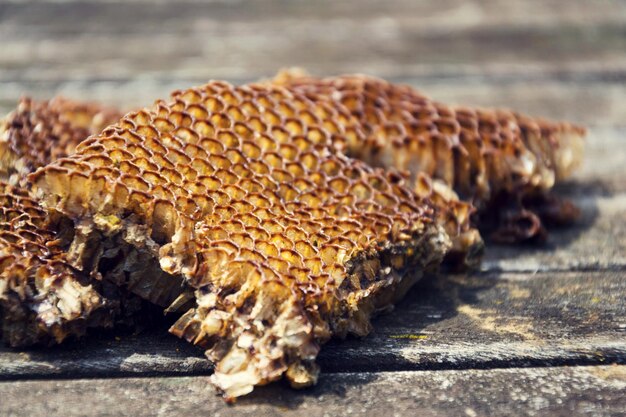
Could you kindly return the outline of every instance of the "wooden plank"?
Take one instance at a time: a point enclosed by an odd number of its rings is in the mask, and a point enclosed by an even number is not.
[[[226,405],[222,399],[216,396],[205,377],[198,377],[106,379],[57,381],[27,381],[0,383],[0,414],[13,417],[106,415],[161,416],[177,415],[194,416],[353,416],[357,415],[384,416],[522,416],[546,415],[575,417],[580,416],[620,416],[626,414],[626,366],[600,366],[596,367],[581,367],[486,370],[324,374],[315,388],[297,391],[278,384],[257,388],[250,396],[242,398],[232,406]]]
[[[395,312],[375,319],[373,333],[365,339],[350,338],[344,341],[336,341],[325,346],[319,359],[323,372],[411,370],[420,369],[463,369],[581,364],[626,363],[626,305],[622,302],[626,284],[623,271],[598,273],[478,274],[471,276],[444,276],[419,283],[396,308]],[[125,334],[117,331],[118,338],[113,338],[110,333],[92,336],[81,341],[51,348],[22,351],[0,348],[0,379],[142,375],[208,374],[212,370],[200,351],[166,333],[167,325],[139,335]]]
[[[626,86],[626,39],[624,35],[626,7],[622,1],[589,2],[580,0],[570,2],[505,0],[416,2],[397,0],[391,4],[367,0],[356,5],[352,2],[295,3],[273,0],[268,2],[200,3],[93,2],[77,1],[28,4],[17,2],[0,4],[0,36],[3,41],[3,52],[0,56],[0,111],[8,111],[21,94],[35,94],[42,97],[62,93],[128,106],[143,105],[176,89],[219,77],[234,81],[247,81],[272,74],[280,67],[300,64],[321,75],[349,72],[363,72],[412,83],[440,100],[486,106],[508,106],[535,114],[596,124],[624,123],[626,119]]]
[[[607,0],[597,1],[592,4],[584,0],[572,0],[565,5],[561,0],[469,0],[444,0],[436,2],[416,2],[409,0],[391,0],[383,4],[375,0],[342,1],[322,0],[314,2],[286,2],[279,0],[267,0],[262,3],[246,0],[236,2],[183,0],[175,3],[140,0],[125,1],[119,0],[64,0],[31,2],[3,1],[1,7],[5,33],[16,33],[32,36],[42,32],[62,36],[89,32],[122,34],[158,31],[170,33],[188,32],[190,28],[197,30],[215,22],[266,22],[274,24],[285,22],[354,21],[401,19],[413,18],[422,20],[419,29],[425,32],[437,31],[442,32],[477,27],[497,27],[552,26],[570,24],[589,24],[598,25],[622,22],[626,14],[626,8],[621,0]],[[144,18],[140,21],[136,20],[137,15]]]
[[[582,215],[575,225],[551,230],[547,244],[539,245],[495,245],[488,244],[481,267],[482,271],[512,271],[533,273],[539,271],[598,270],[626,270],[626,192],[609,198],[592,194],[588,197],[578,197],[571,200],[581,209]],[[567,188],[577,193],[589,192],[594,193],[603,192],[601,183],[586,182],[573,185]]]
[[[595,270],[602,269],[626,270],[626,183],[623,172],[626,159],[626,129],[595,128],[590,130],[586,146],[586,157],[583,167],[575,176],[573,180],[557,188],[557,194],[570,199],[581,209],[582,215],[578,222],[571,227],[551,230],[549,240],[546,245],[532,246],[506,246],[488,245],[481,269],[485,271],[497,270],[534,272],[539,271]]]
[[[626,324],[624,320],[626,308],[622,301],[625,285],[622,272],[613,273],[521,274],[481,274],[470,277],[458,276],[444,276],[418,284],[392,314],[381,317],[374,322],[374,333],[365,340],[352,339],[330,345],[325,351],[322,363],[323,369],[373,370],[438,369],[458,369],[582,363],[623,362],[626,358],[626,343],[622,342]]]
[[[162,3],[158,4],[107,2],[93,4],[84,2],[28,4],[4,4],[0,6],[0,35],[4,41],[0,65],[3,80],[61,80],[69,78],[131,78],[139,74],[195,78],[255,77],[260,73],[271,73],[281,66],[303,65],[318,73],[365,72],[388,77],[409,75],[427,65],[447,66],[515,64],[529,66],[548,63],[557,67],[583,62],[600,62],[606,67],[618,66],[622,71],[626,65],[624,54],[626,47],[626,7],[620,1],[587,2],[580,0],[565,5],[558,1],[509,2],[502,0],[466,2],[451,0],[436,2],[412,2],[404,0],[392,4],[369,1],[364,4],[325,1],[322,5],[303,2],[292,3],[277,0],[263,3],[250,2],[198,4]]]
[[[583,165],[579,171],[574,174],[573,181],[569,187],[564,187],[563,191],[573,197],[583,197],[593,195],[610,196],[626,191],[626,182],[623,175],[624,167],[624,161],[626,161],[626,125],[625,128],[590,128],[588,134],[585,145],[585,154]]]
[[[194,31],[178,35],[163,33],[139,34],[106,34],[86,33],[68,38],[48,38],[46,34],[36,37],[3,35],[3,80],[60,80],[70,78],[130,78],[139,74],[171,75],[180,78],[200,78],[253,77],[260,73],[271,73],[280,67],[300,65],[316,73],[363,72],[386,77],[410,75],[427,64],[433,65],[531,64],[546,62],[562,68],[568,64],[584,61],[597,61],[624,69],[623,51],[626,47],[624,23],[600,28],[552,28],[520,30],[506,29],[491,32],[481,28],[447,34],[424,34],[418,32],[419,21],[408,22],[402,26],[389,28],[376,21],[369,24],[339,20],[333,25],[329,22],[295,22],[291,25],[218,23],[212,30]]]

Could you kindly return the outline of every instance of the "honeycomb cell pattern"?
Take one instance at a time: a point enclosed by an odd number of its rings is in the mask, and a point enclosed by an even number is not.
[[[584,129],[568,123],[552,122],[505,110],[472,109],[445,105],[428,98],[409,86],[394,84],[376,78],[360,75],[351,75],[319,79],[297,70],[288,70],[278,74],[271,82],[305,94],[314,101],[334,102],[345,107],[357,119],[365,137],[349,136],[335,144],[350,156],[365,161],[373,166],[392,168],[408,172],[417,192],[428,187],[424,178],[439,180],[453,189],[463,201],[469,202],[482,211],[493,208],[496,200],[501,203],[502,193],[521,200],[527,196],[545,195],[557,181],[568,177],[582,160]]]
[[[16,109],[0,122],[0,177],[15,186],[0,180],[0,209],[2,213],[0,220],[0,309],[1,337],[11,346],[46,345],[60,342],[70,336],[82,336],[88,327],[106,327],[118,324],[134,325],[146,321],[147,315],[142,313],[147,305],[117,286],[90,280],[86,275],[69,266],[65,258],[67,249],[63,243],[74,232],[71,223],[55,224],[55,216],[45,211],[30,194],[30,185],[24,176],[39,167],[71,152],[80,141],[120,117],[119,113],[95,104],[77,102],[58,97],[52,100],[39,102],[28,98],[21,99]]]
[[[503,110],[478,110],[450,107],[435,102],[406,87],[363,76],[349,76],[321,80],[288,72],[265,84],[235,87],[219,82],[173,94],[172,102],[158,102],[153,108],[132,113],[77,148],[77,153],[50,165],[32,177],[49,207],[62,212],[85,230],[96,229],[107,238],[122,240],[154,255],[163,270],[173,275],[181,274],[195,291],[196,305],[173,326],[171,332],[205,348],[217,367],[212,381],[229,397],[244,395],[255,386],[286,375],[295,387],[314,383],[318,371],[314,362],[320,345],[333,335],[368,333],[370,314],[396,300],[422,271],[438,264],[446,252],[464,255],[482,246],[478,233],[469,225],[474,203],[483,212],[504,192],[516,197],[546,193],[556,181],[566,177],[581,160],[583,129],[567,124],[541,121]],[[387,171],[370,168],[369,164],[381,167]]]
[[[13,346],[22,346],[38,343],[46,344],[63,341],[69,334],[78,335],[84,333],[87,326],[105,326],[111,323],[111,312],[104,311],[107,307],[98,292],[90,285],[79,279],[75,271],[64,260],[61,252],[55,245],[58,241],[58,236],[48,224],[49,220],[47,213],[22,189],[0,182],[0,313],[3,339]],[[99,310],[102,314],[96,314]]]
[[[254,84],[238,87],[222,82],[212,82],[202,87],[175,92],[169,102],[159,101],[151,108],[128,114],[100,134],[81,142],[73,155],[54,162],[30,176],[46,206],[64,214],[78,224],[89,224],[108,236],[121,235],[132,245],[152,248],[163,270],[173,275],[182,274],[195,292],[197,306],[182,316],[170,331],[204,348],[217,366],[211,380],[230,398],[249,393],[254,386],[286,376],[295,387],[313,384],[318,374],[315,359],[320,345],[333,335],[366,334],[369,330],[369,315],[397,299],[422,272],[438,265],[451,244],[446,233],[437,223],[434,205],[405,186],[403,176],[377,169],[339,154],[333,145],[342,140],[365,141],[358,122],[344,107],[309,100],[302,94],[279,87]]]
[[[98,133],[107,125],[119,120],[123,113],[92,103],[86,103],[57,97],[49,101],[37,101],[30,98],[24,98],[20,100],[16,109],[0,122],[0,179],[15,185],[27,185],[24,177],[37,168],[71,153],[79,142],[92,134]]]

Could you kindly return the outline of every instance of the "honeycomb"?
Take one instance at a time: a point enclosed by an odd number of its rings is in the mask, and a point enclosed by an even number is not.
[[[16,109],[0,122],[0,180],[16,185],[26,186],[25,176],[37,168],[66,155],[72,152],[78,143],[90,135],[100,132],[105,126],[118,120],[122,114],[112,109],[105,108],[96,104],[79,102],[58,97],[48,101],[36,101],[30,98],[24,98],[20,100]]]
[[[98,285],[111,283],[170,310],[186,311],[170,331],[201,347],[217,366],[212,381],[231,399],[284,375],[296,387],[314,384],[318,372],[315,360],[321,345],[333,336],[364,335],[370,331],[369,316],[400,298],[413,282],[444,259],[467,266],[477,260],[483,242],[469,220],[492,227],[501,240],[529,240],[545,235],[542,222],[568,222],[577,210],[547,194],[556,181],[566,178],[581,160],[583,129],[566,124],[548,122],[501,110],[476,110],[439,105],[410,88],[363,76],[319,79],[288,72],[267,83],[235,87],[221,82],[174,93],[170,101],[130,114],[79,145],[73,155],[55,161],[29,177],[50,213],[62,213],[61,223],[71,221],[71,243],[63,247],[63,260],[76,275]],[[23,156],[10,156],[6,176],[15,183],[44,160],[26,163]],[[51,155],[47,161],[65,155],[67,151]],[[82,126],[96,126],[85,118]]]
[[[276,86],[255,84],[238,87],[219,81],[203,86],[173,93],[170,101],[159,101],[151,108],[131,113],[78,145],[75,153],[50,164],[30,176],[38,196],[50,210],[58,211],[77,225],[74,242],[84,242],[96,234],[105,246],[119,241],[152,256],[152,261],[169,275],[154,278],[154,287],[168,279],[183,275],[186,285],[194,290],[195,304],[172,327],[170,332],[204,348],[216,367],[211,381],[230,399],[248,393],[256,386],[284,376],[297,388],[315,383],[318,371],[315,360],[321,345],[332,336],[365,335],[370,329],[369,316],[398,299],[424,272],[435,268],[452,245],[433,203],[408,189],[402,176],[344,156],[333,145],[344,139],[360,142],[365,140],[358,121],[343,107],[308,99],[304,94]],[[80,248],[71,259],[79,270],[88,270],[84,260],[100,265],[101,251],[80,257]]]
[[[4,341],[13,346],[59,343],[69,336],[80,336],[90,327],[105,327],[120,323],[134,325],[141,311],[149,309],[136,297],[132,297],[112,283],[91,282],[88,276],[73,269],[65,259],[67,248],[64,244],[74,231],[71,223],[56,224],[55,216],[45,211],[36,200],[30,197],[25,174],[54,159],[67,153],[82,139],[113,117],[114,111],[103,110],[97,105],[74,102],[65,99],[57,98],[48,102],[35,102],[30,99],[21,99],[17,109],[0,124],[0,177],[17,185],[0,181],[0,319]]]
[[[47,213],[23,190],[0,181],[0,311],[3,338],[12,346],[22,346],[38,343],[60,342],[70,334],[77,335],[83,334],[88,326],[111,326],[113,315],[112,308],[84,277],[80,277],[65,261],[57,245],[60,237],[49,226]]]
[[[527,240],[546,235],[538,215],[543,215],[544,222],[566,223],[576,217],[576,210],[571,204],[546,197],[555,182],[567,178],[581,162],[585,130],[578,126],[532,118],[506,110],[488,110],[449,106],[434,101],[408,86],[392,84],[380,79],[359,75],[352,75],[321,79],[309,76],[302,72],[292,70],[279,73],[271,82],[305,94],[312,100],[342,105],[358,120],[365,137],[342,138],[336,145],[350,156],[376,166],[407,171],[413,184],[418,188],[422,187],[423,175],[442,182],[453,189],[463,201],[471,202],[480,212],[479,225],[492,225],[499,240],[512,241]],[[510,207],[505,213],[501,213],[502,207]]]

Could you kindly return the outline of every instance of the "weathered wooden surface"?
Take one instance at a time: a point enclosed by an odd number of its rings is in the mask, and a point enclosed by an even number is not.
[[[351,416],[368,414],[383,416],[416,415],[425,417],[434,416],[554,416],[623,416],[626,411],[626,366],[608,366],[481,370],[323,374],[317,387],[304,391],[295,391],[276,385],[260,388],[248,397],[241,398],[234,406],[225,406],[208,385],[206,377],[148,378],[39,381],[0,382],[0,412],[5,416],[41,415],[70,417],[83,416],[87,413],[111,416],[127,415],[136,416],[308,416]],[[28,401],[24,399],[23,393],[28,393]]]
[[[0,56],[0,110],[9,110],[20,95],[27,93],[43,97],[60,92],[80,98],[91,98],[127,106],[144,105],[176,88],[202,83],[211,77],[243,82],[272,74],[280,67],[300,65],[318,74],[363,72],[411,83],[440,100],[487,106],[511,106],[527,112],[597,124],[625,123],[626,117],[626,84],[626,4],[621,0],[585,1],[504,0],[415,2],[411,0],[342,2],[269,1],[257,2],[152,2],[137,0],[129,2],[121,1],[45,1],[34,4],[18,1],[0,4],[0,37],[3,46]]]
[[[442,0],[434,2],[397,1],[243,1],[49,0],[36,2],[0,0],[0,114],[11,109],[21,94],[49,97],[60,93],[76,98],[97,100],[127,108],[146,105],[176,89],[219,77],[237,83],[270,76],[282,67],[298,65],[320,75],[359,71],[414,85],[440,101],[485,106],[504,106],[546,117],[569,119],[590,126],[585,165],[573,180],[558,189],[583,210],[578,225],[554,232],[544,247],[489,246],[481,271],[468,276],[442,276],[419,283],[393,313],[376,319],[374,332],[366,338],[332,342],[321,351],[322,376],[318,387],[298,393],[278,383],[259,390],[233,407],[226,406],[206,383],[212,369],[199,350],[165,333],[167,323],[135,336],[121,330],[105,332],[55,348],[16,351],[0,347],[0,415],[280,415],[495,415],[620,416],[626,413],[626,356],[626,2],[622,0]]]
[[[590,128],[586,151],[586,160],[582,168],[571,181],[559,187],[559,194],[572,200],[581,210],[581,218],[575,226],[552,231],[549,241],[545,245],[537,246],[488,246],[482,268],[486,271],[516,271],[521,272],[587,270],[616,270],[626,271],[626,180],[625,176],[626,150],[626,128]]]
[[[164,2],[157,4],[145,1],[69,2],[45,2],[35,5],[15,3],[1,6],[6,22],[2,31],[3,38],[10,41],[4,48],[3,59],[8,63],[5,78],[33,79],[68,77],[93,78],[135,78],[138,71],[182,77],[253,77],[261,73],[274,71],[277,63],[304,65],[314,70],[328,71],[330,64],[334,71],[365,71],[387,76],[403,75],[432,64],[470,66],[512,64],[516,66],[577,63],[584,60],[624,69],[626,10],[623,1],[569,1],[566,8],[561,1],[460,1],[414,2],[405,0],[383,3],[371,0],[363,2],[289,2],[273,0],[260,2]]]
[[[319,361],[325,372],[410,370],[415,369],[463,369],[520,366],[621,363],[626,361],[626,306],[623,296],[626,292],[626,284],[622,271],[614,272],[587,272],[523,274],[479,274],[467,277],[458,275],[433,278],[418,284],[396,308],[394,312],[376,319],[374,333],[363,339],[352,338],[331,343],[323,349]],[[171,374],[210,374],[210,364],[204,360],[200,351],[166,333],[165,325],[139,335],[116,333],[90,338],[50,349],[37,349],[26,351],[0,350],[0,379]]]

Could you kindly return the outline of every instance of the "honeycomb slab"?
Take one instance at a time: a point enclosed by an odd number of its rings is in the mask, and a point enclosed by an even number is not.
[[[343,156],[333,145],[340,138],[362,135],[357,120],[341,107],[312,101],[302,94],[276,86],[254,85],[235,87],[223,82],[213,82],[201,87],[175,92],[169,102],[159,101],[154,107],[124,116],[118,123],[80,143],[75,153],[36,172],[31,178],[47,207],[65,215],[77,225],[75,241],[85,240],[97,233],[104,245],[115,238],[151,256],[171,280],[180,275],[194,292],[195,306],[185,313],[170,331],[203,348],[216,366],[212,381],[230,398],[246,394],[256,386],[285,376],[296,387],[315,383],[318,371],[315,360],[321,345],[332,336],[365,335],[370,329],[369,316],[396,300],[426,271],[436,268],[452,244],[443,226],[438,223],[435,207],[405,186],[403,177]],[[85,271],[85,262],[99,263],[96,253],[81,257],[78,250],[72,264]]]
[[[533,118],[507,110],[474,109],[438,103],[409,86],[394,84],[375,78],[362,75],[350,75],[320,79],[299,71],[290,70],[280,73],[271,82],[305,94],[313,101],[331,102],[343,106],[357,119],[364,135],[343,137],[336,145],[350,156],[376,166],[396,169],[408,172],[417,192],[425,186],[424,177],[436,180],[453,189],[463,201],[469,202],[479,210],[475,223],[493,233],[493,237],[500,241],[513,242],[545,239],[546,234],[543,224],[568,224],[577,217],[577,209],[568,202],[559,200],[548,193],[556,182],[568,178],[582,160],[585,130],[572,124]]]
[[[79,293],[102,298],[93,305],[107,304],[99,286],[108,284],[160,306],[183,313],[169,331],[203,348],[216,367],[211,381],[229,398],[245,395],[255,387],[285,376],[295,388],[315,384],[318,371],[315,359],[321,347],[329,338],[370,332],[370,317],[399,299],[415,281],[444,262],[465,266],[477,264],[483,244],[474,224],[482,226],[500,240],[525,241],[545,238],[544,222],[567,223],[576,215],[576,208],[549,195],[554,184],[570,175],[581,160],[584,130],[572,125],[534,119],[508,111],[471,109],[442,105],[407,87],[360,75],[320,79],[288,71],[267,82],[236,87],[220,81],[174,93],[168,100],[126,115],[97,134],[104,116],[94,107],[66,120],[66,129],[95,133],[77,146],[70,131],[60,129],[59,152],[35,159],[22,125],[38,133],[47,126],[29,111],[16,112],[9,126],[13,133],[4,135],[4,177],[12,183],[35,187],[30,202],[42,201],[48,221],[55,220],[49,235],[35,242],[52,249],[34,263],[59,258],[72,274],[66,281],[90,287]],[[32,278],[2,279],[0,290],[20,288]],[[14,241],[5,244],[7,255],[32,252],[17,250]],[[30,299],[13,297],[12,306],[24,307]],[[51,162],[25,179],[24,174],[47,162]],[[84,304],[78,309],[91,316]],[[37,105],[26,101],[25,109]]]

